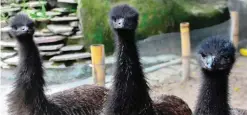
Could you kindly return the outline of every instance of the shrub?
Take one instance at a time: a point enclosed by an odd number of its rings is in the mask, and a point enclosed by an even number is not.
[[[108,15],[107,15],[110,9],[110,1],[108,0],[82,0],[81,3],[82,3],[81,6],[83,11],[80,12],[82,17],[83,31],[85,40],[84,41],[86,46],[88,46],[91,44],[97,44],[102,43],[106,46],[105,48],[106,52],[111,52],[113,48],[110,29],[108,22]]]
[[[82,9],[81,16],[82,16],[83,32],[85,37],[84,41],[86,44],[86,46],[97,43],[103,43],[105,46],[107,54],[113,51],[113,43],[112,34],[108,22],[108,14],[112,6],[120,2],[127,3],[134,7],[139,11],[140,15],[139,25],[137,33],[137,38],[142,39],[151,35],[170,32],[179,31],[179,26],[180,22],[187,21],[191,22],[191,29],[205,27],[213,25],[219,23],[228,19],[229,17],[227,13],[227,18],[226,16],[219,11],[213,8],[213,6],[203,6],[195,1],[187,0],[144,0],[146,1],[140,0],[81,0],[81,5],[79,4]],[[192,9],[192,7],[202,12],[195,14]],[[225,17],[221,18],[224,15]]]

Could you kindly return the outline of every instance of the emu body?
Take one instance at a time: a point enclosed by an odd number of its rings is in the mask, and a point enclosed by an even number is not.
[[[34,23],[27,15],[20,13],[15,16],[11,21],[12,33],[16,38],[19,46],[19,55],[20,59],[19,62],[16,81],[14,85],[14,90],[10,93],[8,98],[9,104],[8,106],[10,115],[98,115],[101,111],[105,96],[108,90],[103,87],[90,85],[85,85],[47,96],[44,93],[45,81],[43,77],[44,73],[42,66],[42,61],[40,56],[39,51],[33,39],[34,27]]]
[[[149,88],[143,72],[143,69],[140,62],[139,56],[138,49],[135,42],[135,31],[138,25],[138,21],[139,15],[137,11],[133,8],[125,4],[123,5],[119,5],[114,7],[111,11],[109,16],[112,29],[115,36],[115,42],[117,58],[115,74],[114,73],[113,89],[109,95],[108,100],[105,107],[105,114],[108,115],[192,115],[191,111],[188,106],[184,101],[177,97],[173,96],[164,96],[160,97],[162,102],[158,103],[154,103],[149,95]]]

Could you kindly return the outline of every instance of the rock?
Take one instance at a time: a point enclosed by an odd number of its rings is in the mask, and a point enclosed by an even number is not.
[[[76,35],[82,35],[84,33],[82,31],[78,31],[77,30]]]
[[[48,11],[47,10],[46,15],[49,16],[53,17],[56,16],[61,15],[61,12]]]
[[[52,9],[52,11],[60,12],[63,13],[68,12],[70,11],[66,8],[56,8]]]
[[[70,32],[73,30],[73,27],[71,27],[68,25],[58,25],[50,24],[52,25],[48,25],[47,28],[52,32],[56,34]]]
[[[76,0],[58,0],[58,2],[64,3],[68,3],[77,4]]]
[[[9,65],[5,63],[0,60],[0,67],[6,69],[8,69],[12,67],[10,66]]]
[[[57,44],[55,45],[50,45],[38,46],[39,50],[42,51],[47,51],[58,50],[64,46],[64,44]]]
[[[4,27],[8,25],[6,20],[2,20],[0,21],[1,27]]]
[[[12,51],[6,51],[8,52],[4,51],[1,51],[1,56],[0,54],[1,59],[11,58],[12,57],[18,54],[16,53],[18,52]]]
[[[36,37],[34,38],[35,42],[39,44],[44,43],[50,43],[64,40],[66,38],[63,36],[57,36],[59,35],[55,36],[43,37]]]
[[[11,65],[17,65],[19,60],[19,57],[18,56],[14,56],[14,57],[9,58],[3,61],[5,63]]]
[[[70,36],[67,41],[67,44],[71,45],[84,44],[82,38],[84,36],[78,35],[72,35],[74,36]]]
[[[17,43],[14,41],[2,41],[1,39],[0,44],[0,46],[3,47],[12,47],[13,48],[17,46]]]
[[[53,17],[55,18],[51,18],[50,20],[56,22],[61,22],[74,21],[78,20],[78,17]]]
[[[51,33],[51,31],[49,30],[50,29],[44,28],[39,32],[47,33]]]
[[[3,14],[1,13],[6,13],[17,12],[21,10],[21,8],[19,7],[14,8],[8,7],[2,7],[1,5],[1,8],[0,13]]]
[[[83,27],[81,23],[80,22],[78,26],[79,30],[79,31],[83,31]]]
[[[45,1],[29,1],[31,2],[27,2],[26,5],[31,8],[42,7],[42,5],[46,5],[47,2]]]
[[[16,51],[18,51],[18,48],[16,47],[13,49]]]
[[[9,31],[10,33],[11,27],[7,26],[6,26],[2,28],[1,28],[0,32],[1,30],[1,40],[10,40]],[[1,26],[2,26],[2,25],[1,24]]]
[[[74,33],[72,32],[66,32],[64,33],[60,33],[61,35],[66,36],[70,36]]]
[[[65,64],[55,64],[52,62],[44,62],[43,66],[47,69],[52,68],[66,68]]]
[[[35,37],[44,37],[56,35],[54,33],[50,32],[45,33],[40,31],[36,31],[34,34]]]
[[[50,9],[57,7],[57,0],[47,0],[47,8]]]
[[[69,39],[80,39],[84,37],[81,35],[75,35],[68,38]]]
[[[90,58],[91,56],[91,54],[87,52],[88,53],[78,53],[70,54],[66,54],[55,56],[50,59],[50,61],[64,61],[73,60],[77,60],[81,59]]]
[[[18,4],[25,2],[30,1],[32,0],[11,0],[16,2],[14,3],[20,3]]]
[[[5,0],[1,0],[1,5],[4,4],[8,4],[13,1]]]
[[[78,21],[73,21],[68,24],[72,27],[78,27],[79,23]]]
[[[40,52],[40,55],[43,56],[52,56],[56,55],[61,54],[61,51],[51,51],[47,52]]]
[[[77,16],[77,14],[75,13],[70,13],[69,16]]]
[[[1,27],[1,32],[10,32],[11,28],[12,27],[7,26],[2,28]]]
[[[37,22],[41,22],[46,23],[50,22],[50,19],[48,18],[31,18]]]
[[[14,3],[9,4],[10,7],[21,7],[20,4]],[[17,1],[19,0],[15,0]]]
[[[59,50],[62,51],[79,51],[83,49],[83,45],[69,45],[64,47],[63,47]]]
[[[9,33],[3,32],[1,32],[1,40],[3,40],[8,41],[12,39],[10,39],[11,37],[9,35]]]

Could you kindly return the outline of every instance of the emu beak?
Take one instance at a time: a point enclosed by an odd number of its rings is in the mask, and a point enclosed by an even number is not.
[[[117,20],[113,21],[113,26],[115,29],[119,29],[124,27],[124,18],[118,18],[120,19],[115,19]]]
[[[203,60],[205,60],[204,63],[205,67],[210,70],[212,69],[213,61],[214,63],[215,56],[208,56]]]

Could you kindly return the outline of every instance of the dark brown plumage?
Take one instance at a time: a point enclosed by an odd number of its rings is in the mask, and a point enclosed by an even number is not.
[[[160,97],[160,101],[154,103],[149,95],[149,88],[139,59],[139,55],[137,47],[135,43],[135,31],[138,25],[138,21],[139,15],[137,11],[133,8],[128,5],[124,4],[125,5],[118,5],[112,9],[109,16],[110,20],[111,26],[115,35],[116,46],[117,56],[116,70],[114,76],[113,88],[108,98],[104,111],[106,115],[191,115],[192,113],[190,109],[186,103],[181,99],[175,96],[164,96]]]
[[[162,115],[192,115],[192,112],[187,103],[180,98],[176,96],[172,95],[163,95],[159,97],[159,101],[157,102],[154,101],[154,108],[156,108],[161,112],[163,112]]]
[[[71,89],[67,90],[48,96],[45,95],[43,87],[45,86],[45,82],[43,76],[42,60],[41,60],[38,49],[34,42],[33,37],[34,31],[34,23],[27,15],[20,13],[15,16],[11,21],[12,33],[16,38],[19,45],[19,52],[20,58],[18,67],[17,78],[16,82],[14,85],[14,90],[10,93],[8,98],[9,104],[8,106],[10,115],[98,115],[101,111],[105,96],[108,90],[103,87],[91,85],[85,85]]]

